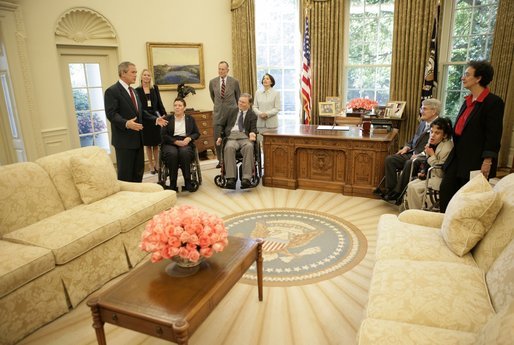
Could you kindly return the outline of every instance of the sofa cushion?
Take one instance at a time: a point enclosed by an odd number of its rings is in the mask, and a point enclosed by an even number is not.
[[[380,217],[378,225],[376,256],[376,260],[393,259],[428,260],[461,263],[475,266],[476,265],[472,257],[469,253],[461,257],[458,256],[449,249],[444,240],[439,229],[401,222],[395,215],[385,214]]]
[[[514,304],[514,240],[512,240],[505,250],[500,255],[493,264],[486,275],[486,280],[494,308],[498,311],[506,307],[511,304]]]
[[[62,265],[70,261],[120,233],[120,225],[119,220],[116,215],[111,215],[104,213],[97,213],[86,210],[82,208],[73,208],[75,209],[65,211],[36,223],[10,233],[5,236],[6,239],[20,243],[42,247],[52,250],[57,265]]]
[[[514,237],[513,225],[514,223],[514,174],[510,174],[504,177],[495,185],[494,190],[501,195],[502,203],[502,207],[493,224],[482,240],[476,245],[472,252],[476,262],[480,268],[487,272],[492,264],[498,256],[511,241]]]
[[[42,275],[52,270],[55,266],[54,258],[51,251],[44,248],[19,244],[0,240],[0,262],[3,262],[0,266],[0,298]]]
[[[46,171],[36,164],[31,162],[24,162],[1,166],[0,167],[0,237],[9,232],[37,222],[40,220],[56,214],[64,210],[64,205],[55,187]]]
[[[463,264],[431,261],[389,260],[381,260],[376,263],[371,282],[367,312],[368,317],[412,323],[432,327],[436,327],[468,332],[478,332],[494,314],[494,310],[490,302],[483,272],[478,268]]]
[[[71,168],[73,179],[78,190],[82,201],[86,204],[89,204],[120,191],[120,186],[117,179],[117,175],[110,158],[105,151],[101,150],[88,157],[74,156],[70,157]]]
[[[94,146],[65,151],[37,159],[36,163],[43,167],[53,181],[66,209],[70,209],[83,203],[78,190],[73,179],[70,161],[71,157],[89,157],[102,151],[105,152],[104,149]]]
[[[444,238],[449,248],[457,255],[462,256],[469,252],[475,245],[485,234],[489,229],[494,221],[502,205],[501,196],[493,190],[482,174],[479,174],[462,187],[452,198],[446,210],[441,230]]]
[[[475,345],[488,345],[492,344],[499,345],[512,345],[514,341],[514,303],[511,303],[510,305],[504,308],[497,314],[489,320],[487,324],[482,328],[478,334]]]
[[[146,222],[156,214],[163,210],[171,208],[174,204],[176,200],[176,195],[174,191],[163,191],[149,193],[122,191],[89,205],[86,205],[82,208],[94,213],[103,213],[108,214],[119,220],[121,227],[121,232],[129,231],[144,222]]]
[[[415,345],[432,345],[437,344],[468,345],[472,345],[476,339],[476,335],[472,333],[425,326],[401,322],[368,318],[363,321],[358,335],[359,345],[400,345],[404,344]]]

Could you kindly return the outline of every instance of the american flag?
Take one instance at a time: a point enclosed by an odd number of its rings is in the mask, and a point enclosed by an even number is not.
[[[303,61],[301,81],[301,91],[303,103],[304,114],[304,124],[310,124],[311,120],[311,92],[312,88],[311,81],[311,49],[310,44],[309,25],[308,18],[306,15],[305,22],[305,26],[303,46]]]

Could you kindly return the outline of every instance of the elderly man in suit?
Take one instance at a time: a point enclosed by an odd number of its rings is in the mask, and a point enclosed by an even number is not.
[[[235,78],[228,76],[229,66],[225,60],[218,63],[218,77],[212,79],[209,84],[210,97],[214,104],[213,111],[213,126],[216,127],[216,123],[219,119],[221,114],[230,108],[237,107],[238,101],[241,93],[239,83]],[[216,153],[219,159],[221,155],[219,146],[216,146]],[[219,162],[217,168],[219,168],[221,162]],[[214,140],[216,140],[216,136],[215,134]]]
[[[142,138],[142,119],[149,120],[162,127],[166,125],[167,121],[163,118],[156,116],[144,111],[141,103],[133,89],[130,85],[136,82],[137,74],[136,64],[126,61],[119,64],[118,69],[119,81],[112,85],[105,91],[104,100],[106,115],[111,124],[112,144],[115,148],[117,164],[118,178],[120,180],[131,182],[141,182],[144,174],[144,154]]]
[[[420,122],[413,138],[401,149],[395,154],[387,156],[385,160],[385,180],[386,194],[382,196],[384,200],[393,202],[397,204],[401,203],[401,196],[411,177],[410,173],[413,162],[416,157],[420,156],[426,157],[423,153],[430,135],[430,123],[439,116],[441,109],[441,102],[436,99],[427,99],[422,102]],[[412,173],[416,175],[420,165],[423,160],[417,160]],[[397,179],[397,170],[401,170],[400,177]]]
[[[251,187],[251,182],[250,182],[254,164],[254,149],[253,142],[255,142],[257,133],[257,117],[251,107],[252,97],[249,93],[243,93],[239,98],[238,107],[224,112],[217,123],[216,130],[218,137],[216,143],[217,147],[221,145],[223,138],[227,138],[223,153],[224,153],[224,161],[227,181],[226,188],[235,190],[236,186],[237,169],[236,164],[236,152],[239,148],[243,157],[241,188],[243,189]]]

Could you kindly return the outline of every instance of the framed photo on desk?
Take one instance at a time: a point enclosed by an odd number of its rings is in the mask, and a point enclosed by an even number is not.
[[[391,101],[387,103],[385,110],[384,117],[387,118],[397,119],[401,119],[404,110],[406,105],[406,101]]]
[[[335,112],[336,114],[340,114],[341,112],[341,106],[342,102],[340,97],[332,96],[327,96],[325,101],[327,102],[331,102],[335,103]]]
[[[332,116],[332,117],[336,115],[336,106],[334,102],[318,102],[318,110],[319,116]]]

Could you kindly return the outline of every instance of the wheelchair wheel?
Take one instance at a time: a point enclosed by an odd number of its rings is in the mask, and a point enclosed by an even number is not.
[[[226,184],[226,180],[223,176],[219,175],[216,175],[214,179],[215,184],[219,187],[224,187]]]
[[[252,176],[251,183],[252,187],[256,187],[258,186],[260,181],[260,177],[256,174],[257,175]]]
[[[195,192],[197,191],[199,187],[199,183],[198,182],[193,180],[192,182],[191,180],[191,192]]]
[[[163,167],[161,166],[158,171],[158,181],[157,183],[163,187],[165,189],[167,188],[166,183],[167,178],[168,176],[168,172],[166,167]]]

